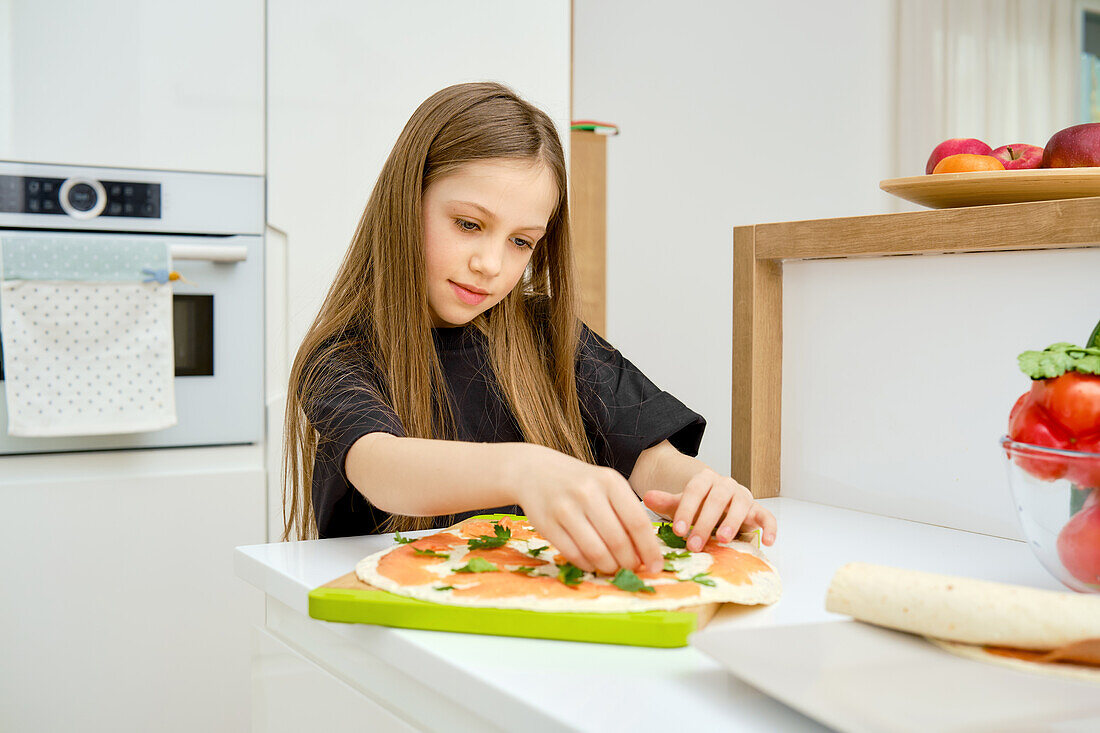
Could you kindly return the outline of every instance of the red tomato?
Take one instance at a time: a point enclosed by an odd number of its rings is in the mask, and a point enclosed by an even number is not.
[[[1070,461],[1065,477],[1078,487],[1097,489],[1093,492],[1094,496],[1100,491],[1100,434],[1091,438],[1077,440],[1072,450],[1096,454],[1095,458],[1081,458]]]
[[[1047,419],[1042,409],[1034,400],[1032,392],[1022,394],[1012,409],[1009,422],[1009,436],[1012,440],[1045,447],[1062,447],[1067,441],[1066,436]],[[1056,480],[1065,476],[1068,466],[1062,460],[1054,460],[1046,454],[1034,453],[1029,458],[1026,453],[1016,452],[1015,459],[1018,465],[1030,474],[1042,480]]]
[[[1063,565],[1069,573],[1082,582],[1093,587],[1100,588],[1100,502],[1096,501],[1096,493],[1095,489],[1082,510],[1072,517],[1059,533],[1056,544],[1059,557]]]
[[[1100,377],[1070,371],[1057,378],[1037,380],[1033,383],[1032,392],[1033,398],[1047,413],[1054,420],[1072,436],[1082,437],[1092,433],[1100,433]]]
[[[1048,455],[1016,453],[1015,460],[1025,471],[1042,480],[1065,478],[1081,488],[1100,488],[1100,376],[1083,374],[1072,370],[1056,378],[1033,380],[1031,390],[1019,398],[1010,413],[1008,434],[1012,440],[1057,449],[1096,454],[1095,459],[1085,456],[1073,458]]]

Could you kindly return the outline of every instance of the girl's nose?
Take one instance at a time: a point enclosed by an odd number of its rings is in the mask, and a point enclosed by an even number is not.
[[[470,265],[473,270],[481,273],[489,278],[495,277],[501,272],[504,248],[499,242],[485,241],[477,248],[471,256]]]

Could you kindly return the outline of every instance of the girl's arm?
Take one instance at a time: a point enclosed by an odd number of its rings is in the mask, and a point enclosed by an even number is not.
[[[729,477],[720,475],[698,459],[681,453],[666,440],[640,453],[629,480],[632,488],[650,509],[673,520],[673,530],[677,535],[688,538],[688,550],[699,551],[716,527],[718,540],[729,542],[743,526],[747,528],[762,527],[764,544],[771,545],[775,540],[776,524],[774,516],[754,500],[749,490]]]
[[[349,481],[376,507],[386,512],[411,516],[434,516],[452,514],[473,509],[517,504],[513,489],[512,470],[526,443],[480,443],[400,437],[377,431],[359,438],[349,450],[345,463],[345,471]]]
[[[663,566],[662,551],[645,512],[627,481],[614,469],[594,466],[547,447],[528,443],[480,443],[399,437],[377,431],[357,439],[345,460],[345,471],[351,483],[377,508],[392,513],[416,516],[433,516],[519,503],[532,523],[569,561],[585,570],[613,574],[619,567],[658,570]]]

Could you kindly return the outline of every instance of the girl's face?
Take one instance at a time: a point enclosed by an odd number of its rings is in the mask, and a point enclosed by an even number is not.
[[[467,164],[430,184],[423,195],[422,211],[427,297],[434,327],[463,326],[502,300],[519,282],[532,256],[533,249],[540,246],[558,199],[558,191],[551,171],[541,162],[507,159],[496,159]]]

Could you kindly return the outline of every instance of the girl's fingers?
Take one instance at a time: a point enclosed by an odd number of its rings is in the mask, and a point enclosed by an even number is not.
[[[720,542],[728,542],[735,539],[753,508],[753,500],[747,492],[738,492],[735,496],[724,520],[718,529],[717,536]]]
[[[588,572],[595,572],[595,565],[582,551],[579,545],[565,527],[559,524],[555,524],[540,530],[545,538],[558,550],[560,555],[577,567]]]
[[[615,492],[611,495],[612,508],[625,528],[634,550],[642,565],[654,573],[664,565],[661,547],[648,516],[638,501],[632,490],[627,487],[623,491]],[[622,566],[633,568],[637,566]]]
[[[695,518],[710,487],[712,475],[705,472],[701,472],[688,481],[681,495],[680,503],[676,510],[673,521],[673,530],[676,535],[686,538],[690,527],[694,523]]]
[[[728,487],[718,483],[711,486],[702,506],[690,536],[687,540],[687,550],[694,552],[700,552],[709,538],[713,530],[724,514],[737,514],[737,507],[733,493]]]
[[[744,521],[745,526],[756,527],[760,527],[763,531],[763,536],[762,540],[765,545],[772,545],[775,540],[777,529],[777,522],[773,514],[758,503],[754,503],[753,507]]]
[[[674,494],[659,490],[649,490],[642,499],[646,507],[666,519],[671,519],[679,504],[681,497],[679,494]]]
[[[597,530],[586,516],[582,516],[572,523],[570,529],[570,534],[584,556],[591,564],[591,568],[582,568],[593,572],[597,571],[607,574],[613,574],[617,569],[617,564],[610,550]]]
[[[735,511],[731,504],[731,509],[721,523],[716,533],[718,540],[722,542],[728,542],[736,538],[741,528],[748,520],[757,505],[748,489],[733,481],[734,488],[733,493],[738,505]]]
[[[621,520],[610,504],[601,501],[590,507],[586,516],[595,529],[608,552],[605,557],[602,553],[597,560],[597,565],[602,573],[613,574],[620,568],[636,568],[640,560]]]

